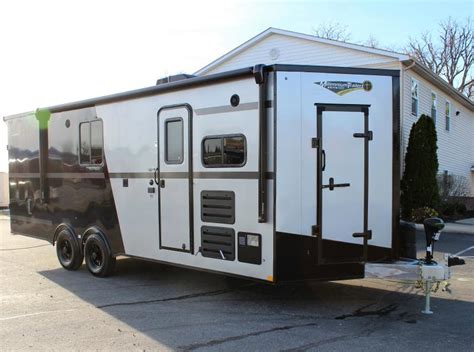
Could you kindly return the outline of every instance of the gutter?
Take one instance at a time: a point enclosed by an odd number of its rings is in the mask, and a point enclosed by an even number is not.
[[[424,78],[434,85],[439,89],[443,91],[448,95],[466,108],[471,112],[474,112],[474,102],[462,94],[449,84],[440,77],[434,73],[424,65],[412,58],[401,62],[402,64],[407,66],[403,68],[404,72],[411,70]]]

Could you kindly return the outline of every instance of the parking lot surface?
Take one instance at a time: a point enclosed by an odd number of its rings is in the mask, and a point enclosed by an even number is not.
[[[439,291],[433,295],[432,305],[435,315],[422,315],[423,299],[420,291],[405,283],[367,279],[282,286],[278,287],[126,258],[118,260],[115,275],[105,279],[96,278],[89,274],[84,265],[78,272],[69,272],[61,268],[56,258],[54,247],[43,241],[10,234],[8,216],[2,214],[0,221],[0,350],[47,350],[210,351],[423,351],[474,350],[474,262],[453,268],[450,291]],[[444,233],[435,250],[453,253],[474,245],[474,226],[471,233]]]

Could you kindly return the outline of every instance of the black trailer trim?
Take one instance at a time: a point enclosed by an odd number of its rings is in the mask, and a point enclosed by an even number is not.
[[[392,142],[393,146],[392,157],[392,230],[392,259],[399,258],[399,245],[400,217],[400,191],[401,169],[401,152],[400,145],[401,141],[400,126],[400,77],[392,77],[392,92],[393,128],[392,126],[393,133]]]
[[[277,174],[277,74],[275,71],[273,74],[273,139],[273,198],[273,279],[276,283],[278,281],[277,264],[277,255],[276,224],[276,200],[277,184],[276,180]]]
[[[337,104],[315,103],[316,109],[317,127],[316,148],[317,146],[316,180],[317,199],[316,212],[316,224],[313,228],[313,236],[317,236],[317,265],[327,264],[331,263],[323,258],[323,241],[328,241],[323,239],[322,208],[322,190],[327,187],[322,184],[322,173],[324,169],[323,162],[325,155],[323,150],[322,119],[323,112],[360,112],[364,114],[364,135],[368,137],[364,139],[364,198],[363,221],[363,233],[357,233],[352,235],[355,237],[363,237],[363,252],[361,257],[356,261],[367,261],[368,255],[368,241],[371,237],[371,232],[368,228],[368,206],[369,160],[368,162],[369,154],[369,109],[370,105],[364,104]],[[346,184],[338,185],[339,186],[346,186]]]
[[[154,173],[152,172],[128,172],[120,173],[116,172],[118,173],[109,173],[109,177],[112,178],[134,178],[139,179],[137,178],[153,179],[154,175]]]
[[[195,108],[195,113],[197,116],[200,115],[207,115],[223,113],[227,113],[240,111],[244,111],[257,110],[259,105],[258,106],[258,102],[250,102],[246,103],[242,103],[234,107],[230,105],[227,105],[211,107],[196,109]]]
[[[259,84],[259,144],[258,167],[259,178],[258,179],[258,223],[265,223],[267,220],[267,191],[266,187],[267,155],[267,110],[264,103],[267,101],[267,92],[268,74],[265,70],[265,65],[256,65],[254,68],[254,74],[256,79],[256,83]]]
[[[193,172],[193,179],[242,179],[255,180],[259,179],[259,172],[235,171],[210,171],[206,172]],[[48,173],[46,177],[53,179],[103,179],[107,178],[106,174],[97,172],[97,173],[86,172],[66,173]],[[126,172],[122,173],[118,172],[114,172],[108,174],[108,178],[113,179],[154,179],[154,172]],[[179,179],[184,178],[189,178],[189,172],[161,172],[162,177]],[[8,175],[11,178],[18,178],[22,179],[31,178],[39,178],[41,173],[12,173]],[[274,172],[266,172],[265,179],[268,180],[273,180],[274,176]]]
[[[302,72],[310,72],[348,74],[374,75],[377,76],[387,76],[400,77],[400,70],[383,69],[369,68],[347,67],[321,66],[301,65],[279,64],[268,66],[265,67],[269,71]]]

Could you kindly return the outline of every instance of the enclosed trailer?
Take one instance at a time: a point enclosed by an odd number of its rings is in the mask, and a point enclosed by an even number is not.
[[[11,232],[44,239],[56,245],[59,261],[66,269],[77,269],[85,258],[89,271],[98,276],[110,275],[116,257],[122,255],[271,282],[315,279],[332,280],[364,277],[365,262],[397,260],[398,256],[400,158],[399,111],[399,70],[281,65],[257,66],[201,77],[184,76],[148,88],[67,104],[40,109],[35,112],[6,117],[8,129]]]

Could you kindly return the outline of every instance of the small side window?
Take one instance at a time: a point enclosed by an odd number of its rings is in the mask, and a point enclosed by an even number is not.
[[[418,83],[416,80],[412,79],[411,82],[411,111],[412,115],[417,116],[418,116]]]
[[[80,130],[79,141],[80,145],[79,158],[80,164],[91,165],[101,165],[103,162],[103,125],[101,120],[96,120],[94,121],[84,122],[80,124]]]
[[[431,116],[436,127],[437,111],[437,97],[436,93],[432,92],[431,95]]]
[[[448,131],[450,130],[450,125],[451,109],[451,105],[449,101],[446,101],[445,106],[445,130]]]
[[[180,118],[174,118],[165,121],[165,162],[169,164],[181,164],[183,161],[183,120]]]
[[[213,136],[204,138],[202,144],[202,162],[205,167],[240,167],[246,164],[246,138],[242,135],[226,135],[222,136]]]

